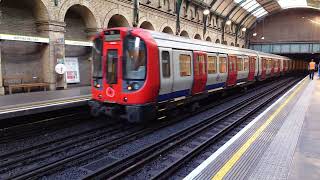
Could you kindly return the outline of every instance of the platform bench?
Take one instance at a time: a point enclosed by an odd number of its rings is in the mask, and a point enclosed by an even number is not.
[[[13,90],[16,89],[22,89],[24,92],[26,88],[28,92],[30,92],[32,88],[39,88],[44,90],[45,91],[48,89],[46,88],[50,85],[48,83],[38,82],[24,82],[24,78],[26,77],[20,76],[8,76],[3,79],[4,85],[4,87],[8,90],[9,94],[12,94]]]
[[[9,93],[10,94],[12,94],[12,90],[18,88],[27,89],[28,92],[30,92],[31,88],[38,87],[41,89],[42,87],[44,91],[46,91],[48,86],[48,83],[24,83],[22,84],[10,84],[8,85]]]

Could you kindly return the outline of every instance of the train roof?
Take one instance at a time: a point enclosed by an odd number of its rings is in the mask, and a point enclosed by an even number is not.
[[[180,49],[189,50],[193,50],[211,52],[217,52],[225,54],[244,55],[242,54],[249,55],[265,57],[281,59],[290,59],[286,57],[273,54],[266,53],[243,48],[224,45],[222,44],[218,44],[206,41],[199,40],[186,38],[184,37],[176,36],[165,33],[147,30],[146,31],[150,32],[151,35],[159,46],[162,47]]]

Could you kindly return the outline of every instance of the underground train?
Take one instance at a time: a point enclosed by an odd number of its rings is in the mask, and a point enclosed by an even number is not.
[[[175,104],[192,104],[199,100],[207,97],[212,92],[264,80],[270,78],[280,76],[292,71],[302,69],[304,65],[297,61],[293,61],[286,57],[254,51],[252,50],[234,47],[198,40],[175,36],[163,33],[146,30],[138,28],[117,28],[107,29],[98,34],[94,39],[93,56],[92,99],[89,103],[91,110],[91,114],[95,116],[102,114],[113,117],[121,117],[126,119],[130,122],[138,122],[155,120],[161,103],[161,108],[164,109],[171,107]]]

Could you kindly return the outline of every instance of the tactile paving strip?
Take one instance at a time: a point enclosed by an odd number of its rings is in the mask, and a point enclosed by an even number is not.
[[[314,81],[308,85],[308,86],[292,110],[284,123],[282,127],[268,148],[262,156],[262,158],[248,179],[256,180],[257,179],[261,180],[264,179],[268,180],[277,179],[287,179],[288,174],[292,161],[292,157],[293,157],[298,140],[303,124],[305,115],[312,95],[312,91],[314,88]]]

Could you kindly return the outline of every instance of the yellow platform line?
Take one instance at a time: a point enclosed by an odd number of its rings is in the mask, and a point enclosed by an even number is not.
[[[274,119],[282,110],[293,98],[299,91],[306,81],[305,81],[284,101],[284,103],[279,106],[279,107],[266,121],[242,146],[237,151],[224,165],[212,178],[212,180],[221,180],[231,169],[237,162],[248,149],[252,144],[261,134],[268,126]]]

